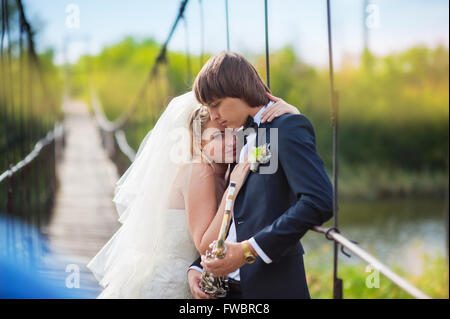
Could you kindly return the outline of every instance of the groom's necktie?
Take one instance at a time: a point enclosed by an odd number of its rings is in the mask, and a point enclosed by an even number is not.
[[[255,131],[255,133],[258,129],[258,124],[255,122],[254,121],[253,117],[249,115],[246,120],[245,125],[244,123],[243,130],[244,130],[248,128],[253,128]],[[244,135],[244,146],[247,142],[247,135]]]
[[[244,129],[246,129],[252,127],[256,130],[257,128],[258,130],[258,124],[254,121],[253,117],[249,115],[246,120],[246,121],[244,125]]]

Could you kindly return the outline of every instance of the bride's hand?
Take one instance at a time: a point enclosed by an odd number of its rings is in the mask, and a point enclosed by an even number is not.
[[[230,183],[232,182],[236,183],[235,189],[233,197],[236,198],[248,172],[250,168],[250,164],[247,160],[247,156],[246,155],[244,162],[240,163],[236,165],[231,173],[230,179]],[[228,194],[228,191],[230,186],[228,186],[223,195],[218,211],[224,211]],[[234,200],[233,202],[233,208],[234,206]]]
[[[202,274],[198,270],[194,269],[189,269],[188,272],[188,280],[191,292],[195,299],[217,299],[202,291],[199,284],[200,283]]]
[[[265,94],[268,96],[271,101],[275,102],[272,106],[268,107],[263,113],[261,119],[261,123],[268,122],[270,122],[275,118],[287,113],[296,114],[301,114],[299,110],[295,107],[289,104],[282,99],[274,96],[268,93]]]
[[[234,194],[234,198],[235,198],[241,187],[248,172],[250,167],[250,163],[247,160],[247,156],[246,155],[244,162],[240,163],[237,164],[234,168],[231,174],[230,178],[230,182],[235,182],[236,186]]]

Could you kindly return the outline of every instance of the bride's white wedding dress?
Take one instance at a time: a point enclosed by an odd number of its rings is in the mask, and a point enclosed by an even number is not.
[[[112,298],[116,299],[129,298],[133,298],[190,299],[192,296],[187,279],[187,271],[192,262],[199,256],[191,237],[187,224],[186,210],[182,209],[168,209],[165,215],[163,226],[166,230],[165,240],[161,244],[161,249],[164,253],[153,256],[151,261],[141,257],[133,270],[135,277],[131,276],[127,278],[120,273],[115,274],[123,280],[117,278],[110,283],[97,298]],[[131,270],[123,266],[117,269],[127,272]],[[131,252],[130,259],[136,257]]]
[[[97,298],[192,298],[187,279],[187,272],[190,265],[199,255],[189,232],[186,209],[174,209],[171,202],[177,173],[182,165],[191,162],[188,124],[190,116],[198,104],[191,91],[171,101],[151,132],[147,134],[140,146],[135,160],[116,184],[114,202],[120,217],[121,227],[87,265],[104,289]]]
[[[154,271],[155,275],[149,278],[143,286],[142,296],[157,296],[160,298],[192,298],[187,278],[187,271],[192,262],[197,259],[199,255],[191,237],[188,227],[186,212],[184,209],[169,209],[166,215],[166,227],[167,231],[165,240],[163,244],[163,250],[167,252],[166,254],[159,256],[160,260],[158,261]]]

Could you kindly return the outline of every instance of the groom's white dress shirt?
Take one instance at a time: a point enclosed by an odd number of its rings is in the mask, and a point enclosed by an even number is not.
[[[256,132],[251,132],[247,137],[247,143],[242,147],[239,158],[239,163],[244,162],[245,156],[256,147]],[[271,263],[272,261],[262,250],[256,242],[252,237],[249,242],[255,250],[260,257],[267,263]],[[229,232],[225,242],[236,242],[236,230],[233,216],[231,223]],[[253,118],[255,123],[259,126],[261,121],[262,114],[267,107],[271,106],[274,102],[270,101],[268,104],[260,109]],[[240,281],[240,273],[238,268],[237,270],[229,274],[228,277],[238,281]]]
[[[242,148],[239,157],[239,163],[242,163],[244,161],[245,155],[247,155],[249,151],[249,147],[251,147],[250,151],[256,147],[256,132],[251,132],[247,137],[247,142]],[[249,242],[255,250],[265,263],[271,263],[272,261],[264,252],[252,237],[249,240]],[[233,216],[231,223],[228,235],[225,241],[228,242],[237,242],[236,234],[236,230]],[[266,108],[271,106],[275,102],[271,101],[268,104],[260,109],[253,118],[255,123],[259,126],[261,121],[262,114]],[[238,268],[237,270],[229,274],[228,277],[240,282],[240,273]],[[202,272],[201,268],[195,266],[191,266],[190,269],[196,269]]]

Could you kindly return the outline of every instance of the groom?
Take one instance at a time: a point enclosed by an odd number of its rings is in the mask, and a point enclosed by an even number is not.
[[[223,52],[208,61],[197,76],[193,89],[199,102],[209,107],[211,118],[227,128],[252,127],[257,130],[246,137],[247,144],[254,143],[260,145],[270,143],[272,154],[269,163],[263,163],[254,171],[248,171],[243,184],[235,198],[232,223],[226,241],[227,251],[224,259],[208,260],[203,256],[193,264],[188,272],[188,278],[194,297],[205,298],[198,285],[202,270],[206,270],[217,276],[228,275],[231,288],[226,298],[310,298],[306,280],[303,258],[304,251],[300,240],[313,225],[321,225],[332,217],[332,186],[321,159],[316,151],[314,130],[308,118],[300,114],[285,114],[268,123],[261,123],[261,114],[266,108],[270,108],[269,90],[262,80],[253,66],[241,55],[230,52]],[[249,149],[248,144],[243,146],[239,157],[241,163]],[[268,167],[277,167],[269,173],[263,173],[269,171]],[[270,134],[278,136],[276,140],[271,139]]]

